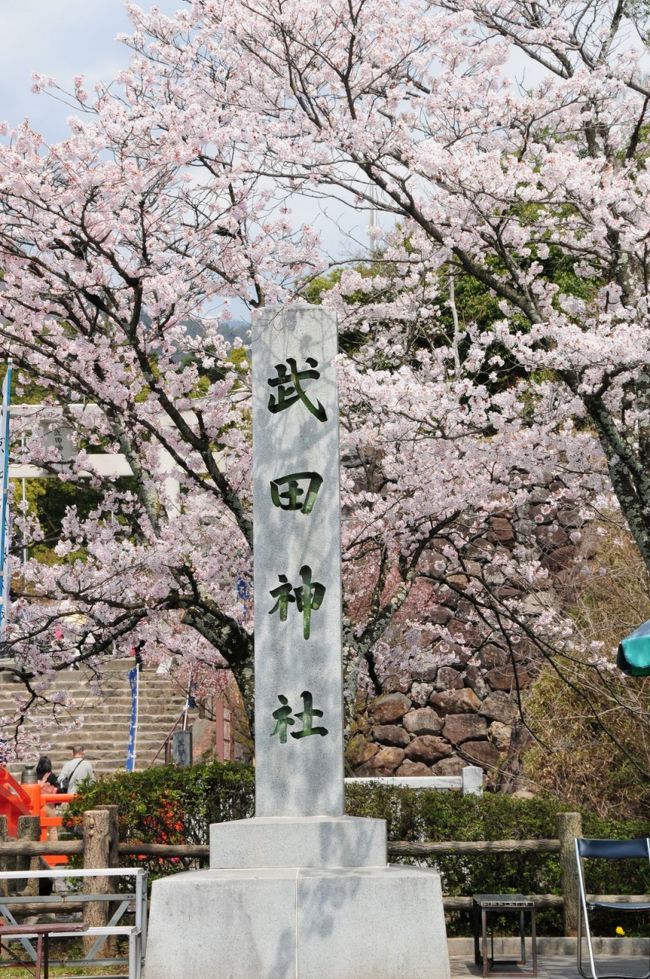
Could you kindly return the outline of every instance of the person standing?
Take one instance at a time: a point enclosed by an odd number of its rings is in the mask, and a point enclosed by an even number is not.
[[[59,782],[52,770],[52,764],[51,759],[47,756],[41,755],[38,760],[36,767],[36,774],[42,794],[51,794],[59,792]],[[57,815],[57,806],[47,802],[44,807],[44,814],[48,819]],[[48,826],[48,840],[55,841],[58,839],[58,831],[55,825]]]
[[[52,770],[52,762],[48,756],[43,755],[39,757],[36,767],[36,776],[40,787],[43,792],[56,793],[59,788],[58,780]]]
[[[59,775],[59,783],[61,790],[70,793],[76,792],[76,788],[79,783],[86,779],[94,782],[94,774],[92,764],[85,756],[85,745],[78,744],[71,747],[72,754],[72,758],[66,762],[64,764]]]

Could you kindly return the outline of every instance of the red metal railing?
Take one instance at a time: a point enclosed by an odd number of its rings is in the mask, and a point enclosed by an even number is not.
[[[16,837],[19,817],[25,815],[35,815],[39,817],[41,830],[40,839],[44,841],[56,839],[56,832],[63,822],[62,816],[53,813],[52,808],[71,801],[76,796],[70,793],[62,794],[45,793],[38,784],[20,784],[5,767],[0,766],[0,814],[7,817],[7,831],[9,836]],[[43,857],[50,866],[68,863],[68,857],[61,855],[48,855]]]
[[[58,838],[58,829],[63,823],[63,816],[52,813],[52,807],[57,807],[69,802],[75,798],[75,793],[62,793],[52,794],[42,792],[37,785],[40,794],[39,807],[36,813],[40,817],[41,835],[41,841],[49,840],[53,841]],[[44,855],[43,858],[50,867],[69,863],[68,857],[63,855]]]

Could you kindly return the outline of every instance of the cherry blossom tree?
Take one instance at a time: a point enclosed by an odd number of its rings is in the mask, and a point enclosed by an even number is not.
[[[71,475],[86,473],[92,451],[123,453],[133,474],[127,482],[95,479],[101,502],[82,520],[73,506],[66,515],[56,553],[62,562],[49,566],[33,561],[22,570],[21,598],[15,602],[7,638],[24,680],[83,660],[93,662],[144,637],[150,657],[158,647],[232,670],[249,702],[252,695],[250,609],[236,588],[249,577],[251,527],[247,407],[248,377],[210,319],[210,304],[236,297],[257,305],[284,297],[287,282],[312,265],[312,235],[291,231],[284,217],[269,213],[269,195],[256,178],[238,170],[230,131],[208,150],[184,125],[167,133],[154,115],[145,118],[139,96],[149,85],[144,72],[117,97],[100,92],[83,121],[72,120],[70,138],[50,148],[25,123],[9,135],[0,164],[3,348],[14,360],[25,383],[37,383],[43,405],[60,404],[78,449]],[[23,456],[56,470],[57,453],[27,431]],[[27,512],[18,524],[36,540],[39,533]],[[78,79],[76,96],[84,108],[86,96]],[[43,689],[30,686],[31,700]]]
[[[562,393],[569,417],[585,419],[600,441],[616,496],[646,565],[650,566],[650,502],[648,478],[647,179],[647,108],[650,91],[643,60],[645,51],[621,2],[543,4],[448,2],[279,3],[264,0],[226,7],[198,2],[191,7],[197,32],[213,65],[229,63],[227,49],[249,56],[240,68],[255,84],[238,86],[237,105],[262,122],[269,166],[280,179],[303,182],[307,192],[331,193],[332,187],[396,216],[409,245],[405,266],[422,278],[442,271],[451,282],[460,273],[482,283],[497,300],[501,314],[477,348],[468,323],[462,338],[474,347],[485,368],[500,369],[504,356],[490,349],[497,339],[527,374],[545,372]],[[169,42],[181,63],[183,47],[174,31],[154,17],[146,22],[163,50]],[[518,85],[516,53],[535,67]],[[564,275],[553,274],[562,258]]]
[[[360,671],[375,692],[427,642],[471,648],[498,639],[516,663],[586,647],[551,583],[548,553],[561,509],[576,513],[565,535],[577,547],[585,522],[623,517],[646,566],[650,568],[648,237],[647,107],[650,89],[643,66],[645,25],[636,7],[608,2],[545,3],[395,0],[193,0],[171,18],[130,5],[132,62],[112,86],[87,94],[77,78],[70,137],[50,148],[26,124],[8,133],[0,156],[2,340],[26,378],[41,386],[49,403],[95,406],[92,411],[66,410],[77,435],[76,473],[84,472],[94,445],[125,453],[133,474],[128,484],[97,479],[103,502],[84,520],[70,510],[57,549],[62,564],[28,564],[10,636],[26,679],[81,658],[93,663],[129,637],[145,638],[150,656],[162,648],[233,670],[248,703],[252,704],[250,610],[236,590],[250,575],[249,443],[246,363],[224,344],[215,321],[235,301],[254,307],[301,298],[329,264],[311,227],[300,220],[301,200],[384,214],[384,232],[374,232],[369,265],[342,262],[333,287],[318,297],[335,308],[340,318],[346,592],[345,653],[351,711]],[[464,605],[463,635],[422,614],[442,587]],[[506,548],[497,533],[506,513],[518,529]],[[28,438],[26,452],[38,461],[40,447]]]

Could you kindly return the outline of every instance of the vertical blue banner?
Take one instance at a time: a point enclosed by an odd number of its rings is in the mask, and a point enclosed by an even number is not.
[[[139,669],[137,665],[128,672],[131,695],[131,711],[127,754],[125,766],[126,771],[130,772],[134,771],[136,758],[136,745],[138,718],[139,696]]]
[[[12,364],[8,361],[2,391],[2,408],[0,416],[0,641],[4,637],[9,607],[10,578],[9,573],[9,497],[10,405]]]

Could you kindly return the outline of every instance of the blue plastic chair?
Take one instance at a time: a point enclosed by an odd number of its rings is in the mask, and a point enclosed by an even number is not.
[[[605,901],[589,898],[586,892],[583,859],[600,859],[615,860],[644,859],[650,865],[650,839],[646,838],[627,840],[593,839],[577,838],[575,842],[580,894],[580,913],[578,919],[577,952],[577,965],[580,975],[587,979],[650,979],[650,961],[648,971],[641,975],[632,975],[619,972],[607,975],[597,972],[594,958],[593,945],[589,917],[590,912],[599,908],[625,913],[650,911],[650,901]],[[591,971],[591,977],[584,971],[582,955],[582,927],[583,921]]]

